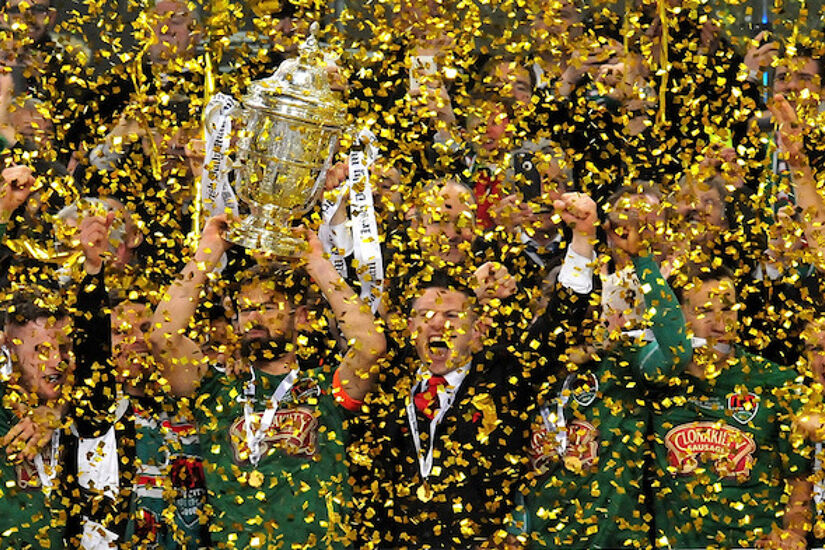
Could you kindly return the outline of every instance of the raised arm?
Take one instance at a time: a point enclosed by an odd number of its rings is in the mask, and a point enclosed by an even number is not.
[[[73,345],[76,363],[73,398],[70,404],[70,413],[81,437],[98,437],[110,428],[114,419],[113,414],[117,400],[115,369],[111,362],[111,326],[108,296],[105,286],[102,253],[108,248],[109,231],[114,214],[110,213],[107,218],[96,216],[84,218],[80,224],[79,239],[85,258],[83,266],[86,275],[79,285],[73,318]]]
[[[655,340],[637,350],[631,361],[631,366],[638,377],[650,383],[664,382],[669,378],[680,374],[692,358],[692,347],[687,335],[684,317],[678,300],[663,276],[650,251],[650,245],[656,235],[655,226],[662,221],[658,214],[658,202],[647,196],[637,195],[617,204],[608,226],[608,239],[613,248],[622,251],[633,263],[644,297],[646,312]]]
[[[786,156],[788,164],[791,170],[797,205],[802,209],[805,235],[809,246],[817,257],[821,268],[821,264],[825,251],[825,235],[822,230],[825,225],[825,200],[819,191],[817,181],[803,144],[803,128],[799,121],[794,107],[780,94],[775,94],[771,109],[779,129],[781,148]]]
[[[309,246],[306,256],[306,270],[320,288],[330,306],[348,344],[348,348],[338,370],[341,387],[350,398],[358,401],[362,400],[372,388],[377,372],[377,363],[386,350],[386,341],[382,331],[368,305],[361,300],[340,276],[330,261],[324,257],[322,245],[315,232],[304,230]]]
[[[31,193],[35,185],[35,180],[31,168],[21,165],[5,168],[0,175],[0,238],[5,232],[6,226],[11,220],[13,214],[27,199]]]
[[[687,334],[684,317],[679,303],[674,293],[661,274],[658,266],[651,256],[634,256],[633,262],[644,296],[646,311],[650,317],[651,327],[655,340],[641,348],[633,357],[633,368],[643,379],[649,382],[663,381],[680,374],[689,363],[692,357],[692,346]]]
[[[590,296],[593,289],[593,277],[594,249],[597,215],[597,208],[595,203],[589,196],[582,193],[565,193],[554,201],[554,208],[564,222],[573,230],[573,236],[557,278],[555,289],[543,315],[536,320],[522,340],[522,345],[547,357],[554,357],[564,352],[564,347],[579,342],[578,331],[587,314]]]
[[[186,336],[186,331],[198,305],[200,293],[209,273],[217,266],[223,253],[227,251],[231,245],[221,237],[227,229],[227,220],[225,215],[219,215],[207,221],[197,251],[178,277],[170,286],[162,301],[157,307],[153,316],[149,339],[152,350],[163,370],[163,374],[169,383],[172,395],[184,396],[191,395],[196,389],[208,366],[206,359],[198,344]]]

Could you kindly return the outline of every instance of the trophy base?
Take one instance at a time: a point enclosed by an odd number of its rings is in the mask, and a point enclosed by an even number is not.
[[[230,229],[227,235],[227,240],[247,249],[261,251],[281,258],[292,259],[300,257],[307,244],[303,239],[297,238],[285,231],[270,230],[242,222],[241,224]]]

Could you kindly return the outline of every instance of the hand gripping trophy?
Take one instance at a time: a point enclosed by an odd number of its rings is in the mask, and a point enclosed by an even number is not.
[[[237,156],[235,190],[248,208],[249,214],[229,231],[228,239],[246,248],[265,251],[280,257],[296,257],[304,243],[290,232],[290,221],[308,212],[316,201],[337,148],[339,139],[346,121],[346,107],[330,86],[323,55],[316,38],[317,23],[313,23],[309,37],[300,47],[298,57],[284,61],[272,76],[252,83],[247,96],[243,98]]]

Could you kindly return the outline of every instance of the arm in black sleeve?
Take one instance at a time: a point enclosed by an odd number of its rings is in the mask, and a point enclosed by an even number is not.
[[[96,275],[87,275],[79,285],[73,318],[73,343],[76,363],[75,384],[71,406],[72,414],[80,437],[97,437],[106,432],[112,424],[113,413],[117,402],[116,383],[113,369],[110,363],[111,353],[111,335],[109,302],[102,271]]]
[[[569,97],[555,95],[553,87],[549,87],[535,91],[536,98],[534,110],[528,121],[530,135],[548,138],[566,145],[575,126],[572,114],[572,103]]]
[[[540,371],[533,374],[533,379],[540,382],[559,367],[559,358],[570,345],[582,343],[585,335],[583,328],[591,300],[594,295],[593,291],[583,294],[577,293],[558,282],[545,311],[522,336],[521,347],[525,353],[535,358],[535,367]]]

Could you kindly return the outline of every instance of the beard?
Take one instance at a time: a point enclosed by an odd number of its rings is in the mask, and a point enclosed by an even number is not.
[[[288,335],[283,333],[273,336],[266,329],[267,337],[249,337],[245,335],[241,341],[241,352],[243,357],[253,363],[262,363],[277,360],[292,351],[292,338]],[[263,329],[263,327],[252,327],[258,329]]]

